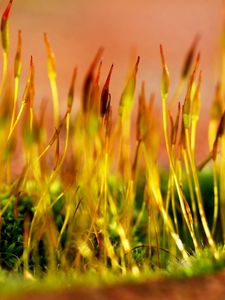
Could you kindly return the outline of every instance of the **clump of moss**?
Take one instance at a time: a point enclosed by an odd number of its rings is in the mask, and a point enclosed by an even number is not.
[[[47,34],[43,34],[47,53],[47,71],[52,94],[53,123],[48,125],[51,131],[49,136],[45,126],[44,104],[42,102],[40,113],[35,110],[35,60],[31,55],[29,70],[22,99],[18,99],[22,70],[22,31],[18,32],[18,43],[14,63],[13,86],[10,92],[7,88],[9,60],[9,15],[13,1],[11,0],[3,14],[1,24],[1,32],[3,56],[3,75],[0,87],[0,96],[2,103],[0,107],[0,164],[1,168],[0,181],[0,264],[3,269],[22,271],[25,277],[33,278],[57,272],[107,273],[136,276],[160,269],[166,269],[171,262],[183,262],[188,265],[190,260],[190,253],[200,263],[212,270],[223,265],[223,252],[219,246],[224,244],[225,222],[224,145],[225,112],[223,110],[224,88],[222,84],[217,85],[212,107],[208,138],[209,142],[209,153],[202,163],[197,164],[195,155],[197,126],[200,112],[202,73],[200,69],[200,53],[196,54],[198,46],[197,37],[188,51],[174,97],[170,97],[170,76],[162,44],[160,50],[162,66],[161,94],[162,102],[162,121],[169,167],[163,175],[157,161],[159,124],[158,116],[154,112],[154,95],[146,95],[144,82],[139,93],[135,137],[131,129],[132,115],[135,104],[135,91],[140,59],[139,55],[131,68],[119,102],[117,117],[113,115],[115,111],[111,94],[110,83],[113,78],[113,64],[109,68],[102,85],[102,47],[98,50],[85,76],[79,109],[72,114],[77,69],[73,68],[71,81],[68,86],[67,101],[65,111],[61,111],[57,82],[57,71],[54,53]],[[18,153],[23,159],[23,167],[19,176],[15,177],[12,171],[12,164]],[[206,176],[200,171],[209,161],[212,165],[211,176]],[[184,102],[178,102],[185,91]],[[194,274],[197,267],[191,263]],[[133,138],[136,143],[132,147]]]

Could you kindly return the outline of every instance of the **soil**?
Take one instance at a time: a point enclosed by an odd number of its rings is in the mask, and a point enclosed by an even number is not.
[[[100,300],[115,300],[119,299],[126,300],[143,300],[147,299],[152,300],[166,300],[170,299],[177,300],[186,300],[190,299],[197,300],[203,299],[208,300],[221,300],[225,299],[225,269],[214,274],[208,275],[206,276],[182,279],[159,279],[137,284],[125,283],[108,287],[94,288],[84,288],[70,289],[62,291],[44,293],[34,293],[12,298],[0,298],[2,300],[35,300],[39,299],[46,300],[60,299],[61,300],[65,299]]]

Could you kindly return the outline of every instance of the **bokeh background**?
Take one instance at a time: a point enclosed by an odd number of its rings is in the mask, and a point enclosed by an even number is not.
[[[163,44],[165,49],[166,57],[171,76],[171,91],[175,89],[183,62],[185,56],[196,34],[201,34],[201,39],[199,45],[201,52],[201,68],[203,72],[202,99],[204,108],[200,114],[204,123],[207,118],[209,105],[213,97],[215,85],[219,78],[221,33],[223,27],[224,5],[223,0],[113,0],[14,0],[10,23],[11,37],[10,56],[14,57],[17,34],[17,30],[21,28],[23,35],[23,75],[25,79],[28,72],[29,56],[33,54],[36,71],[36,101],[39,102],[43,98],[50,99],[51,95],[46,70],[46,53],[43,41],[43,33],[47,32],[56,56],[58,75],[59,91],[62,103],[65,99],[74,65],[78,67],[78,74],[76,86],[76,98],[78,102],[84,76],[98,48],[104,45],[103,72],[101,78],[105,78],[111,63],[115,64],[111,84],[111,92],[115,107],[118,103],[130,63],[135,61],[135,55],[141,55],[141,61],[138,76],[137,92],[143,79],[146,83],[147,94],[154,92],[156,96],[156,104],[160,107],[159,89],[160,85],[161,67],[159,53],[159,43]],[[206,140],[205,126],[201,126],[198,133],[200,144]],[[0,1],[0,11],[4,8],[7,1]],[[202,147],[201,153],[207,150]]]

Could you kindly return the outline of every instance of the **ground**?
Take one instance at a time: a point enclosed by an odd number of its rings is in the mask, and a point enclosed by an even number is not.
[[[183,279],[157,279],[136,284],[126,283],[121,284],[108,287],[90,288],[85,287],[76,289],[70,289],[62,291],[57,291],[44,293],[32,293],[18,297],[18,296],[11,298],[0,298],[2,300],[35,300],[39,299],[46,300],[60,299],[61,300],[65,299],[100,300],[115,300],[119,299],[128,300],[166,300],[170,299],[175,300],[189,300],[187,299],[199,300],[203,299],[208,300],[220,300],[225,299],[225,269],[216,273],[210,275]]]

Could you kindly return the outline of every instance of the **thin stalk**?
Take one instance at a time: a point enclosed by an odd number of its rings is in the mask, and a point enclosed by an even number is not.
[[[5,51],[3,51],[3,67],[2,78],[0,86],[0,95],[2,95],[5,85],[7,76],[8,68],[8,53]]]
[[[8,141],[9,141],[18,123],[20,119],[26,104],[28,103],[24,101],[22,103],[19,111],[15,121],[14,124],[13,124],[8,136]]]
[[[185,149],[183,149],[183,155],[185,167],[187,178],[190,195],[191,201],[191,205],[193,213],[194,219],[194,224],[196,232],[198,233],[199,229],[198,219],[197,212],[196,201],[195,199],[193,186],[191,178],[191,171],[189,166],[187,153]]]
[[[224,170],[225,166],[225,138],[224,135],[221,139],[221,149],[220,172],[220,192],[219,190],[220,198],[220,205],[221,223],[222,227],[223,241],[225,241],[225,182],[225,174]]]
[[[209,228],[207,220],[204,209],[202,197],[201,193],[200,186],[198,178],[196,165],[195,165],[190,143],[189,131],[186,127],[185,129],[185,137],[187,148],[188,155],[193,178],[194,182],[196,196],[197,198],[197,202],[200,216],[204,231],[206,235],[209,245],[216,254],[216,246]]]
[[[176,210],[175,198],[174,181],[173,176],[171,179],[171,198],[172,208],[174,220],[176,232],[179,234],[178,225],[177,215]],[[172,145],[173,161],[174,165],[175,163],[174,158],[175,146],[176,145]]]
[[[56,80],[56,78],[54,77],[52,78],[51,76],[50,81],[51,90],[52,94],[53,106],[54,125],[57,128],[59,124],[59,101],[58,90]]]
[[[44,42],[46,47],[47,53],[48,74],[51,90],[52,94],[53,108],[54,124],[55,128],[58,128],[59,124],[59,100],[57,84],[56,79],[57,71],[56,73],[55,57],[50,45],[47,34],[45,32],[44,37]]]
[[[193,154],[195,153],[196,137],[197,121],[198,120],[192,120],[191,133],[191,149]]]
[[[31,134],[33,130],[33,122],[34,116],[33,107],[30,107],[30,125],[29,123],[30,129]]]
[[[13,125],[15,121],[16,112],[18,99],[19,85],[19,77],[15,77],[14,82],[14,93],[13,106],[13,110],[11,120],[10,128],[10,132],[12,131]]]
[[[177,177],[176,174],[173,163],[172,162],[171,153],[171,149],[169,141],[167,120],[167,116],[166,97],[163,97],[162,101],[163,107],[162,106],[163,112],[163,127],[165,138],[166,143],[166,147],[168,155],[170,166],[174,179],[174,180],[178,194],[178,195],[180,202],[183,215],[188,228],[194,244],[195,249],[197,250],[198,248],[198,244],[192,224],[190,223],[188,215],[186,209],[183,199],[183,194]]]
[[[163,202],[161,192],[158,186],[154,183],[152,179],[154,179],[154,174],[152,174],[154,171],[154,167],[150,164],[149,157],[147,151],[142,142],[142,146],[145,159],[147,165],[148,175],[147,180],[147,184],[149,189],[153,195],[160,212],[161,212],[163,220],[169,232],[177,247],[181,253],[184,259],[188,259],[188,255],[182,242],[179,236],[175,231],[171,220],[163,205]]]
[[[171,193],[172,197],[171,198],[172,208],[174,220],[175,228],[177,233],[179,234],[179,229],[177,216],[176,209],[175,199],[174,190],[174,181],[172,181],[171,186]]]
[[[66,114],[66,134],[64,150],[62,156],[62,157],[58,165],[56,166],[54,174],[55,173],[57,173],[57,172],[62,166],[65,159],[68,148],[69,143],[70,127],[70,118],[71,114],[72,113],[68,112]],[[46,147],[39,157],[39,158],[44,155],[44,153],[48,150],[47,147]]]
[[[213,161],[213,182],[214,198],[214,207],[213,222],[212,231],[212,235],[214,235],[217,223],[219,207],[219,203],[218,188],[217,170],[216,166],[216,162],[214,161]]]
[[[152,220],[155,233],[156,244],[157,254],[157,260],[158,266],[160,269],[160,247],[159,240],[159,236],[157,228],[156,219],[154,212],[152,212]]]

